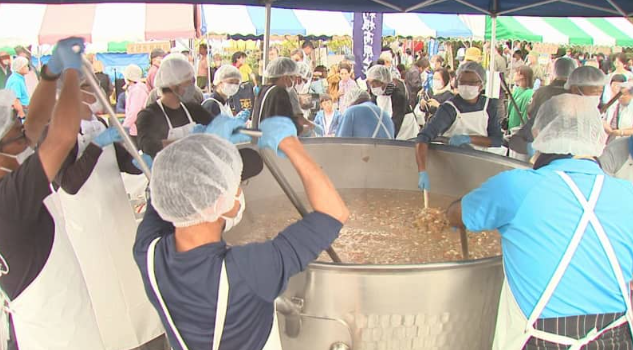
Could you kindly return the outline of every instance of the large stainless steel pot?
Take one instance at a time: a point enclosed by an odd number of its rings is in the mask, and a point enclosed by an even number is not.
[[[341,349],[367,350],[388,349],[491,349],[498,302],[503,276],[500,257],[479,260],[451,263],[412,265],[353,265],[326,263],[311,263],[306,271],[292,278],[278,305],[282,341],[285,350],[318,350]],[[344,189],[370,188],[378,189],[417,190],[417,167],[415,161],[414,144],[410,142],[360,139],[311,139],[304,141],[305,147],[330,177],[337,188]],[[432,144],[428,165],[433,192],[458,197],[477,187],[488,178],[502,171],[526,166],[526,164],[492,154]],[[252,219],[259,206],[265,206],[266,200],[284,194],[266,169],[263,174],[249,181],[244,187],[247,202],[259,204],[247,206],[244,221],[228,236],[238,237],[257,224]],[[302,190],[300,180],[287,161],[278,161],[296,191]]]

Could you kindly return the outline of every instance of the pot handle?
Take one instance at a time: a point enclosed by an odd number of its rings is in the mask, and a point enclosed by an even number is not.
[[[281,296],[276,299],[276,307],[278,312],[285,316],[285,334],[291,338],[297,338],[301,332],[302,324],[302,318],[308,318],[325,321],[330,321],[338,323],[340,325],[344,326],[348,333],[351,344],[348,348],[353,349],[353,333],[351,328],[348,323],[343,320],[339,319],[313,315],[303,313],[304,299],[296,297],[289,298],[284,296]],[[345,344],[343,343],[334,343],[337,344]]]

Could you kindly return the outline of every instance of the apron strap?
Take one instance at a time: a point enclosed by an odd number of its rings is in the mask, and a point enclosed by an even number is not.
[[[385,130],[386,133],[389,138],[393,138],[389,133],[388,129],[386,127],[382,121],[382,120],[381,116],[383,111],[381,109],[381,113],[380,117],[373,109],[374,108],[369,107],[370,111],[373,113],[376,118],[378,122],[378,123],[373,133],[372,138],[376,138],[377,135],[381,127]]]
[[[259,129],[259,126],[261,123],[264,106],[266,100],[269,94],[272,90],[276,88],[276,86],[272,86],[271,88],[267,90],[263,97],[260,105],[260,109],[258,115],[257,126]]]
[[[4,291],[0,288],[0,350],[8,350],[8,343],[11,338],[10,330],[9,317],[12,312],[10,305],[10,300]]]
[[[158,101],[157,99],[157,103],[160,108],[161,109],[168,124],[169,130],[173,129],[173,126],[163,106],[161,100],[160,102],[160,98]]]
[[[526,331],[534,330],[533,325],[540,316],[547,305],[570,263],[572,258],[576,251],[583,237],[589,223],[591,214],[595,207],[599,197],[604,179],[604,175],[599,175],[596,179],[590,196],[589,203],[585,206],[586,201],[582,193],[576,193],[568,181],[575,185],[567,175],[562,172],[556,172],[570,187],[577,199],[583,207],[584,211],[580,221],[570,242],[568,247],[542,295],[536,305],[530,316],[526,325]]]
[[[219,350],[221,340],[225,323],[226,315],[228,307],[229,291],[229,285],[225,261],[223,261],[221,270],[218,293],[218,297],[216,309],[215,325],[212,349]],[[180,345],[183,350],[188,350],[188,348],[174,323],[170,313],[163,298],[158,286],[155,273],[155,249],[157,244],[161,237],[158,237],[151,242],[148,250],[147,261],[148,275],[151,286],[157,298],[170,327],[177,339]]]
[[[214,334],[213,341],[213,350],[219,350],[219,348],[224,328],[226,315],[228,307],[229,293],[229,285],[225,261],[223,261],[222,266],[219,285],[218,294],[218,298],[216,308],[216,313]]]
[[[147,256],[147,263],[148,275],[150,282],[152,288],[157,298],[166,319],[179,344],[183,350],[189,350],[183,339],[180,333],[176,327],[174,323],[170,313],[164,301],[161,293],[158,286],[155,274],[155,249],[156,245],[161,238],[162,237],[158,237],[152,241],[149,246]]]
[[[190,124],[192,123],[196,124],[195,123],[192,118],[188,110],[182,102],[180,104],[182,108],[183,108],[188,119],[189,120]]]

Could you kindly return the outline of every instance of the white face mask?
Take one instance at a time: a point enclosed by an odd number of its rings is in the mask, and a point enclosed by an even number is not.
[[[25,150],[16,155],[9,154],[5,153],[0,153],[0,155],[6,156],[6,157],[15,159],[18,164],[21,165],[33,154],[36,152],[31,147],[27,147]]]
[[[101,104],[94,93],[83,90],[80,90],[84,93],[92,96],[96,99],[94,103],[88,103],[84,101],[82,101],[83,104],[89,107],[90,111],[95,115],[102,112]]]
[[[239,85],[237,84],[228,84],[228,83],[223,85],[222,90],[225,95],[230,98],[231,97],[235,95],[238,91],[239,89]]]
[[[380,96],[384,95],[385,89],[381,87],[372,87],[371,90],[372,94],[376,96]]]
[[[434,78],[433,83],[433,91],[439,91],[443,89],[444,87],[444,85],[442,81],[440,80],[435,80]]]
[[[459,85],[458,88],[458,92],[461,97],[466,100],[470,100],[474,99],[478,97],[480,92],[479,87],[480,86]]]
[[[227,232],[236,226],[241,222],[242,218],[245,208],[245,203],[244,192],[242,191],[240,195],[234,198],[239,202],[240,206],[237,213],[235,217],[231,218],[232,217],[221,216],[225,221],[225,226],[223,230],[223,234]]]
[[[305,86],[305,83],[301,82],[303,83],[297,84],[295,86],[295,90],[298,92],[296,93],[302,94]]]
[[[12,170],[4,167],[0,167],[0,171],[2,171],[8,174],[8,173],[12,173],[14,171]]]

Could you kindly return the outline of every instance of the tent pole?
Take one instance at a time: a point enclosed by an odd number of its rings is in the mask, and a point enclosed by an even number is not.
[[[497,15],[491,16],[492,22],[492,29],[490,47],[490,78],[488,84],[488,97],[492,98],[494,96],[493,89],[494,91],[496,70],[495,63],[496,40],[497,20]]]
[[[207,53],[206,57],[207,65],[207,91],[210,95],[212,89],[211,82],[212,84],[211,77],[211,64],[210,55],[211,47],[209,37],[209,33],[207,30],[206,37]]]
[[[266,1],[265,7],[266,19],[265,25],[264,44],[264,55],[263,59],[264,67],[263,66],[264,72],[269,62],[270,40],[271,17],[272,5],[272,0],[268,0],[270,1]]]

